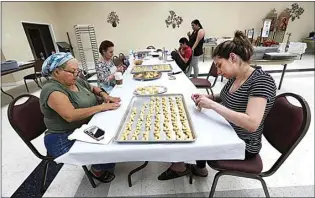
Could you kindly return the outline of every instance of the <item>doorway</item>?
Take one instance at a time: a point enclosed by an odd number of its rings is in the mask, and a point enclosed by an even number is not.
[[[28,23],[22,22],[23,27],[27,38],[35,60],[40,59],[38,58],[45,59],[50,56],[53,52],[56,52],[55,44],[54,44],[50,29],[48,24],[42,24]]]

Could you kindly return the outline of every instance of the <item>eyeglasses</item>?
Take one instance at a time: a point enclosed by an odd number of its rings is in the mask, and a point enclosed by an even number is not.
[[[79,76],[82,71],[83,70],[79,69],[75,71],[71,71],[63,69],[62,68],[63,71],[73,74],[73,76],[77,77],[78,76]]]

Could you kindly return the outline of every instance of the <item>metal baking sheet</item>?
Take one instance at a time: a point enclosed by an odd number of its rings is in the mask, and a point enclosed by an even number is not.
[[[173,70],[172,66],[170,65],[172,64],[156,64],[152,65],[135,65],[131,72],[133,74],[145,72],[150,71],[165,72],[169,72]],[[170,69],[156,69],[153,67],[157,66],[159,67],[161,66],[165,66],[165,65],[169,66]],[[136,67],[137,69],[138,67],[140,68],[144,68],[140,71],[136,71]]]
[[[186,104],[184,98],[182,94],[164,94],[162,95],[134,96],[131,100],[129,105],[122,119],[121,123],[115,136],[114,141],[121,143],[174,143],[193,142],[196,138],[196,134],[193,127],[189,113],[188,113]],[[154,98],[158,98],[160,104],[158,108],[160,112],[160,119],[158,123],[159,129],[160,139],[156,140],[154,135],[155,125],[155,120],[157,119],[156,104],[153,105],[153,110],[150,123],[151,129],[148,134],[148,140],[142,140],[143,134],[146,130],[146,126],[147,118],[150,114],[150,101],[152,97]],[[176,96],[182,101],[184,109],[183,112],[185,113],[186,119],[185,121],[186,125],[191,132],[192,138],[187,138],[182,129],[183,124],[182,123],[178,111],[178,107],[176,101]],[[174,106],[176,116],[176,123],[178,126],[181,139],[177,139],[176,134],[173,129],[171,112],[170,107],[169,98],[172,98]],[[166,134],[163,130],[164,130],[164,112],[162,106],[162,99],[164,96],[166,103],[167,115],[166,115],[169,119],[169,124],[168,124],[170,131],[171,139],[167,139]],[[122,135],[123,135],[131,116],[132,112],[136,107],[136,114],[133,122],[131,127],[131,131],[126,140],[122,140]],[[139,119],[142,108],[147,103],[147,108],[143,113],[143,121],[136,141],[132,139],[134,133]]]

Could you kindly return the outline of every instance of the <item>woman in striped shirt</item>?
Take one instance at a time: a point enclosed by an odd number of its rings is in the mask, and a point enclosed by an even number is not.
[[[213,98],[210,96],[196,94],[192,96],[193,99],[200,108],[212,109],[225,118],[231,125],[237,134],[246,144],[245,159],[254,158],[259,152],[262,146],[261,141],[264,124],[264,121],[272,106],[275,100],[276,94],[276,86],[273,78],[259,67],[251,67],[249,63],[251,57],[253,53],[253,48],[249,40],[241,31],[236,31],[234,40],[221,43],[215,50],[213,56],[215,64],[218,70],[218,74],[224,76],[229,80],[222,90],[221,93]],[[193,167],[193,173],[200,176],[207,176],[207,170],[205,167],[206,161],[198,161],[196,166]]]
[[[192,98],[199,108],[212,109],[225,118],[231,125],[237,134],[246,144],[245,159],[254,158],[259,152],[262,146],[261,143],[264,121],[272,106],[275,100],[276,92],[276,86],[273,78],[259,67],[251,67],[249,63],[251,57],[253,53],[253,48],[249,40],[241,31],[237,31],[233,40],[224,42],[218,45],[214,51],[213,56],[214,62],[218,70],[218,74],[223,76],[229,79],[219,95],[214,96],[199,94],[193,94]],[[183,163],[175,163],[166,171],[159,176],[161,180],[170,179],[178,177],[188,173],[187,169]],[[197,165],[193,167],[192,171],[194,175],[205,177],[208,175],[206,167],[206,161],[197,161]]]

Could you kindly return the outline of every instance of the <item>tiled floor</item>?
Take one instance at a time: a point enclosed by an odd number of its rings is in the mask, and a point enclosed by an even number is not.
[[[143,170],[133,175],[132,179],[133,185],[131,188],[128,187],[127,176],[130,171],[141,164],[141,162],[118,163],[115,168],[116,178],[111,184],[98,184],[97,189],[92,188],[81,167],[69,165],[64,165],[44,195],[46,197],[75,197],[132,196],[161,196],[166,197],[176,196],[187,197],[208,196],[213,179],[216,172],[209,168],[209,176],[206,178],[194,178],[193,185],[189,185],[188,178],[184,177],[169,181],[158,181],[156,177],[170,165],[167,163],[151,163]],[[312,117],[312,122],[309,130],[305,137],[292,154],[278,171],[273,176],[265,179],[270,191],[270,195],[279,197],[294,196],[303,196],[314,197],[314,120]],[[2,196],[8,197],[14,193],[40,162],[35,156],[27,147],[10,126],[7,117],[7,108],[11,99],[2,94],[1,96],[2,112],[2,120],[1,124],[2,130]],[[215,196],[233,196],[242,197],[249,196],[253,197],[260,196],[264,196],[260,183],[258,181],[228,176],[220,178]],[[303,72],[299,73],[286,73],[283,83],[282,88],[278,93],[291,92],[299,94],[307,100],[314,116],[314,72]],[[261,153],[264,163],[264,171],[269,168],[279,155],[264,139]],[[314,56],[309,55],[305,55],[302,60],[297,60],[292,64],[288,65],[288,69],[305,68],[314,68]],[[22,85],[9,90],[8,92],[15,96],[26,92],[24,85]],[[33,142],[43,154],[45,151],[42,135]],[[210,65],[210,61],[200,62],[200,73],[206,73],[209,69]],[[40,91],[34,83],[29,83],[29,87],[32,94],[39,96]],[[226,81],[222,82],[218,81],[214,89],[214,93],[218,93]],[[263,66],[264,70],[282,69],[282,66]],[[271,74],[275,79],[276,83],[279,83],[281,73]]]

